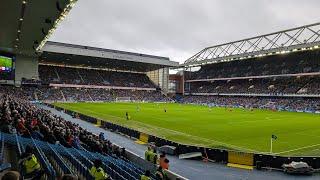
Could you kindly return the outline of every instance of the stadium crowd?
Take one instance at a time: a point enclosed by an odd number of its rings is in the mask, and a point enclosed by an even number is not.
[[[39,65],[39,76],[43,83],[47,84],[51,83],[64,84],[91,85],[109,86],[130,87],[157,88],[144,73],[123,72],[115,71],[111,71],[91,69],[76,68],[55,66]]]
[[[311,112],[320,111],[320,98],[295,98],[273,97],[248,97],[226,96],[195,96],[189,95],[191,96],[185,96],[181,102],[185,103],[204,104],[212,106],[240,107],[251,108],[258,108],[273,109],[291,111],[302,111]]]
[[[110,141],[106,139],[103,133],[96,135],[79,126],[80,125],[65,120],[61,117],[55,115],[48,111],[31,104],[28,99],[21,97],[17,98],[16,94],[7,93],[5,94],[1,94],[0,99],[0,131],[11,134],[15,134],[27,138],[32,138],[38,140],[45,141],[52,144],[59,143],[66,147],[72,147],[78,149],[84,148],[92,152],[96,152],[107,155],[110,155],[116,158],[120,158],[125,159],[125,149],[113,145]],[[44,172],[41,169],[39,162],[34,154],[31,146],[26,146],[25,155],[21,156],[22,165],[28,170],[21,172],[21,173],[34,179],[40,179]],[[101,180],[104,179],[108,179],[108,175],[102,170],[102,161],[97,159],[90,170],[91,175],[97,179]],[[166,173],[163,170],[161,164],[162,163],[161,155],[159,159],[161,163],[155,174],[156,179],[167,179]],[[141,174],[141,178],[146,180],[150,179],[150,171],[146,171],[146,174]],[[155,159],[155,164],[157,164],[157,154],[152,154]],[[167,158],[164,162],[168,170],[168,162]],[[20,176],[17,171],[15,175]]]
[[[43,86],[35,87],[25,86],[21,87],[5,86],[0,86],[0,93],[9,93],[18,95],[27,99],[31,101],[108,101],[106,102],[112,101],[116,101],[120,98],[125,98],[129,101],[145,101],[160,102],[171,101],[171,99],[162,94],[160,91],[154,90],[142,90],[120,89],[104,89],[82,88],[59,88]]]
[[[219,80],[207,82],[208,81],[198,82],[190,82],[190,88],[186,85],[186,92],[195,93],[231,93],[254,94],[311,94],[316,95],[320,94],[319,88],[320,80],[319,76],[298,76],[294,77],[263,78],[255,79],[245,79],[223,80]]]
[[[202,79],[217,78],[240,77],[257,76],[268,75],[291,74],[319,72],[320,70],[319,51],[313,51],[309,52],[304,52],[292,53],[281,56],[270,56],[254,58],[245,60],[220,63],[211,64],[202,66],[200,70],[187,75],[185,79]]]
[[[139,90],[111,89],[103,89],[81,88],[49,88],[43,87],[45,88],[37,88],[33,89],[34,95],[33,94],[34,100],[47,101],[116,101],[120,98],[127,98],[128,100],[139,101],[156,101],[159,102],[166,101],[170,100],[159,91],[150,90],[152,91],[143,90]]]
[[[35,139],[40,140],[46,141],[53,144],[57,142],[67,147],[73,147],[79,149],[83,147],[90,151],[103,153],[110,154],[119,154],[112,146],[111,142],[100,137],[84,129],[78,125],[65,120],[62,118],[52,114],[51,112],[38,107],[32,104],[27,100],[21,97],[17,98],[15,96],[7,95],[2,95],[0,101],[0,115],[1,119],[0,126],[0,131],[8,133],[16,133],[24,137],[31,137]]]

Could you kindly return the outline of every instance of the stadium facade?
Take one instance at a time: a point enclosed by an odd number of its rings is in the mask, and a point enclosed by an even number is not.
[[[159,87],[163,92],[167,93],[168,89],[169,67],[174,67],[178,65],[178,63],[172,61],[168,58],[164,57],[149,55],[122,51],[106,49],[84,46],[61,43],[53,42],[47,42],[43,48],[39,63],[42,65],[49,65],[56,66],[54,65],[69,67],[78,67],[94,69],[99,70],[99,69],[112,71],[125,72],[143,73],[147,75],[153,83]]]

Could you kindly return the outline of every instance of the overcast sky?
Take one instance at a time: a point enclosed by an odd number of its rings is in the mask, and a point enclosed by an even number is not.
[[[156,55],[169,57],[175,61],[182,62],[205,47],[236,40],[312,23],[320,21],[319,13],[320,5],[320,0],[79,0],[67,17],[60,25],[50,40],[60,42],[84,45],[104,48],[121,50]]]

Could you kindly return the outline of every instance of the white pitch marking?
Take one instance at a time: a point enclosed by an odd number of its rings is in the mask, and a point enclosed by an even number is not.
[[[293,150],[284,151],[276,153],[274,154],[281,154],[294,151],[305,149],[313,147],[320,146],[320,144],[316,144],[312,145],[306,146],[300,148],[292,149]]]

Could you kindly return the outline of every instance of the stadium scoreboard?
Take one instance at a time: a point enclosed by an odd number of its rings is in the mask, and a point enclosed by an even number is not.
[[[8,73],[12,71],[13,67],[13,59],[9,57],[1,56],[0,57],[0,73]]]

